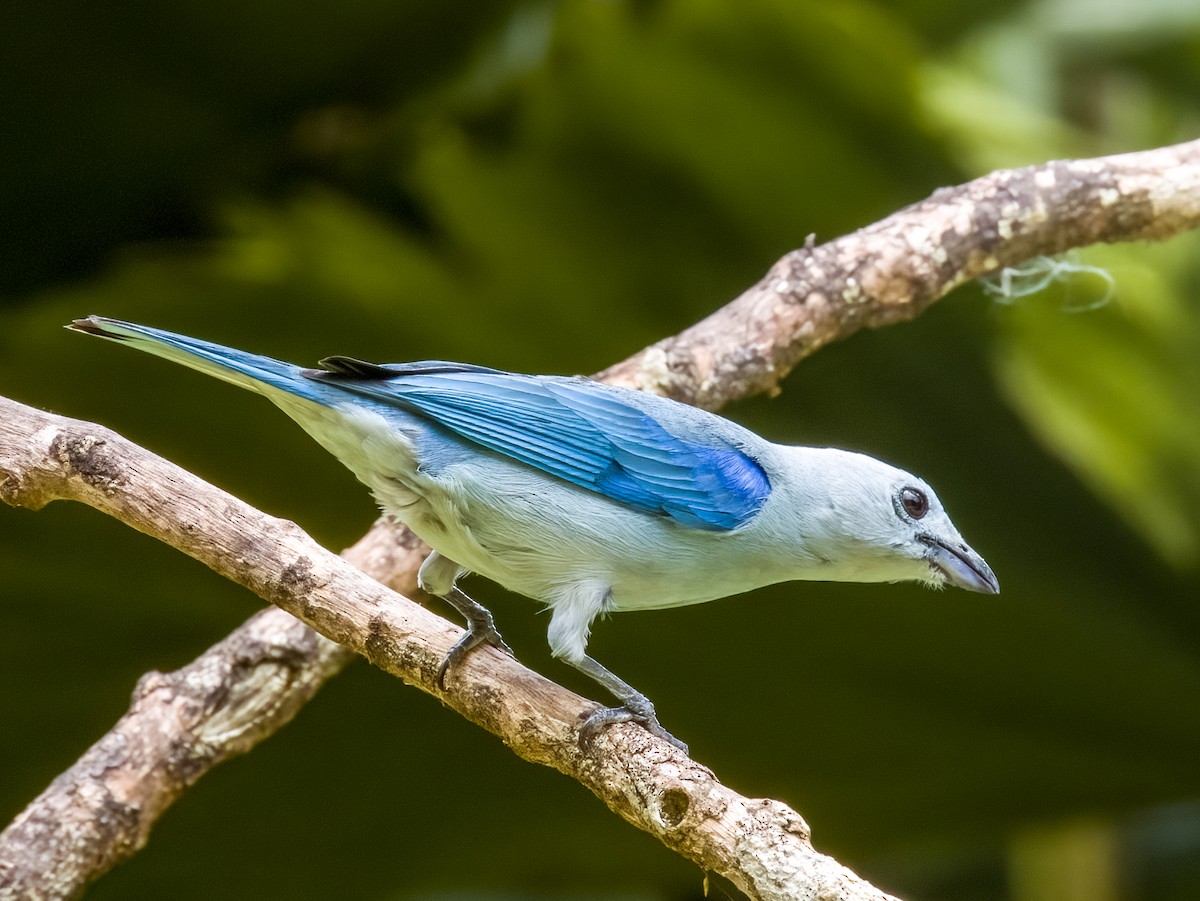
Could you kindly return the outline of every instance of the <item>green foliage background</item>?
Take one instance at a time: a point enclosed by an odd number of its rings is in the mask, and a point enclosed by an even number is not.
[[[212,0],[113,5],[54,0],[10,9],[0,36],[0,393],[106,424],[338,548],[354,540],[374,518],[373,503],[346,472],[258,398],[60,329],[88,312],[133,319],[305,363],[334,352],[383,361],[448,357],[530,372],[591,372],[687,325],[736,295],[810,232],[825,241],[990,168],[1155,146],[1195,137],[1200,120],[1200,7],[1183,0],[1039,0],[1023,3],[596,0],[559,3],[364,0],[338,5]],[[1094,276],[1068,275],[1033,296],[998,301],[969,285],[911,324],[859,336],[802,364],[776,399],[743,402],[729,414],[777,440],[858,448],[924,475],[1002,580],[999,600],[911,586],[788,585],[700,607],[619,617],[597,627],[595,654],[655,699],[664,723],[738,791],[784,799],[810,819],[817,846],[904,898],[1038,898],[1031,860],[1088,871],[1133,899],[1184,899],[1200,895],[1200,575],[1200,241],[1189,235],[1165,244],[1088,249],[1076,259],[1113,275],[1115,300]],[[278,737],[206,778],[163,819],[146,850],[96,885],[90,898],[700,898],[702,873],[613,817],[574,783],[517,761],[499,743],[392,679],[359,664],[333,683]],[[143,671],[181,666],[256,610],[257,600],[167,548],[79,506],[54,505],[39,513],[0,509],[0,817],[6,821],[118,718]],[[473,584],[523,661],[579,690],[593,691],[549,659],[537,607],[481,580]],[[1055,859],[1057,833],[1103,835],[1089,864]]]

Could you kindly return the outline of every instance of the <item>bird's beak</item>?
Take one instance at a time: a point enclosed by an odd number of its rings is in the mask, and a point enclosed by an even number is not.
[[[983,558],[964,543],[952,543],[932,534],[925,534],[918,537],[929,547],[926,557],[931,566],[943,575],[948,583],[966,590],[989,594],[1000,594],[998,579]]]

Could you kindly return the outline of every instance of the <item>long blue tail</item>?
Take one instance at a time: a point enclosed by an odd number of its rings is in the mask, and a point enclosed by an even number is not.
[[[330,386],[315,382],[301,375],[301,367],[266,357],[158,329],[94,315],[71,322],[66,328],[128,344],[140,350],[189,367],[238,386],[270,397],[273,389],[320,403],[329,403],[334,392]]]

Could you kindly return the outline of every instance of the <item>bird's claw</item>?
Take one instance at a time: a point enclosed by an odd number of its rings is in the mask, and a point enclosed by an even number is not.
[[[653,706],[646,702],[646,706],[628,704],[618,707],[602,707],[587,715],[580,727],[579,736],[580,747],[586,750],[590,750],[592,743],[603,729],[612,724],[624,722],[636,722],[652,734],[670,743],[685,754],[689,753],[688,745],[678,739],[661,726],[655,713]]]
[[[446,687],[446,676],[450,668],[457,666],[471,650],[481,644],[486,643],[515,658],[515,655],[489,618],[485,621],[481,620],[471,623],[467,631],[451,648],[442,659],[437,672],[437,684],[443,691]]]

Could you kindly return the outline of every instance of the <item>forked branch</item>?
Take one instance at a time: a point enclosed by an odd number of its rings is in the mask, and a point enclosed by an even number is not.
[[[32,509],[58,497],[83,501],[167,542],[275,603],[188,666],[172,674],[143,677],[128,714],[0,834],[0,898],[69,898],[143,845],[156,817],[209,768],[274,733],[356,652],[422,689],[440,695],[432,679],[438,659],[460,630],[362,574],[410,594],[422,549],[408,534],[381,520],[346,556],[362,573],[317,546],[293,524],[272,519],[98,426],[63,419],[0,400],[0,498]],[[776,389],[780,379],[803,357],[860,329],[911,319],[959,284],[1008,265],[1092,243],[1167,238],[1200,223],[1200,141],[1172,147],[1092,160],[1057,162],[994,174],[936,194],[854,234],[787,254],[756,285],[711,317],[607,370],[601,377],[713,408],[735,397]],[[811,847],[802,818],[778,802],[746,799],[720,785],[707,770],[633,725],[610,729],[590,756],[580,753],[573,735],[589,703],[497,653],[483,651],[470,657],[443,696],[448,705],[501,737],[526,759],[556,767],[583,783],[620,814],[706,868],[724,874],[753,898],[879,899],[887,897]],[[329,636],[319,636],[284,610]]]

